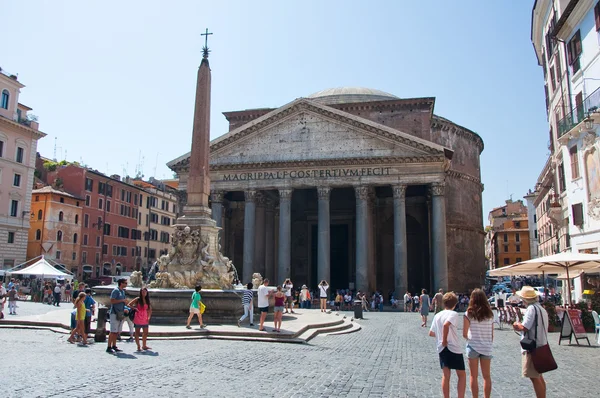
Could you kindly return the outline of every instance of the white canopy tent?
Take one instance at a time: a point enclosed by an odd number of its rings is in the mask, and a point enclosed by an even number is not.
[[[582,272],[598,272],[600,265],[600,255],[596,254],[591,254],[564,252],[548,256],[536,258],[493,270],[489,271],[490,276],[538,275],[553,274],[565,275],[568,287],[568,292],[571,292],[570,283],[570,279],[581,275]],[[571,302],[571,296],[569,293],[569,302]]]
[[[69,274],[57,269],[52,265],[43,257],[33,264],[21,270],[15,271],[8,271],[5,273],[9,273],[12,275],[32,275],[39,276],[43,278],[47,278],[72,279],[73,275]]]

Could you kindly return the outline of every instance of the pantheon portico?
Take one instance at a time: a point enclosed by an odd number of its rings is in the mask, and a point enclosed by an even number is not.
[[[211,208],[220,233],[222,252],[235,263],[243,282],[249,282],[253,273],[258,272],[279,284],[290,276],[296,285],[306,284],[313,288],[322,279],[329,280],[333,288],[352,288],[364,291],[400,292],[442,288],[463,291],[481,285],[485,273],[479,159],[484,144],[477,134],[433,114],[434,98],[402,99],[380,91],[360,88],[328,89],[274,109],[256,109],[223,113],[230,122],[230,131],[210,143]],[[185,190],[189,166],[189,153],[169,162],[168,166],[180,176],[180,189]]]

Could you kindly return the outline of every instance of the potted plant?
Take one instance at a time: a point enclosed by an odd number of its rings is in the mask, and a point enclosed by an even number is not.
[[[556,312],[556,308],[554,303],[549,301],[545,301],[542,305],[546,309],[548,316],[549,323],[548,328],[548,332],[559,332],[560,330],[560,323]]]

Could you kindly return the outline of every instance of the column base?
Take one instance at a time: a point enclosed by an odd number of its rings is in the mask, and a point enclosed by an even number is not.
[[[184,215],[178,218],[177,221],[178,224],[185,224],[191,227],[198,226],[207,226],[216,227],[216,221],[212,217],[212,212],[210,208],[202,206],[184,206]]]

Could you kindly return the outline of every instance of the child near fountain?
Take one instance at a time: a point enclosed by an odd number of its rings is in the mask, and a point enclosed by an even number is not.
[[[192,320],[194,315],[197,315],[200,326],[201,329],[205,327],[202,320],[202,314],[200,309],[201,305],[201,294],[200,296],[201,285],[197,285],[195,288],[195,292],[192,295],[192,299],[189,312],[189,316],[187,320],[186,328],[191,329],[190,323]]]

